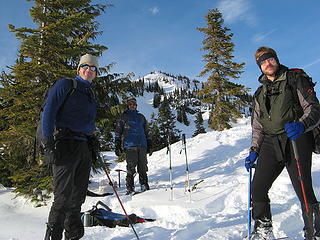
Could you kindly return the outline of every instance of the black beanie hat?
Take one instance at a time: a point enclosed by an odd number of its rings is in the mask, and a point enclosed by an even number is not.
[[[274,58],[279,66],[280,64],[279,60],[276,54],[269,52],[265,52],[267,53],[262,54],[256,61],[259,67],[261,68],[261,63],[267,59],[272,58]]]

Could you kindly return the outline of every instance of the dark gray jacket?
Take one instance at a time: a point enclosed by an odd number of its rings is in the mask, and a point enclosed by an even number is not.
[[[283,128],[285,124],[294,121],[298,121],[303,123],[306,132],[311,130],[320,123],[320,105],[313,88],[313,85],[308,76],[303,72],[295,72],[280,64],[278,75],[274,81],[269,81],[264,74],[259,77],[259,81],[263,85],[259,87],[254,95],[254,105],[252,115],[252,138],[251,149],[259,152],[263,139],[265,134],[272,135],[280,135],[285,132]],[[268,93],[266,89],[270,89],[270,85],[274,85],[279,88],[273,89],[273,93]],[[299,104],[302,113],[297,113],[295,105],[298,100]],[[286,95],[285,96],[279,97],[281,93]],[[289,82],[289,78],[294,78]],[[285,104],[290,104],[290,106],[285,106]],[[270,118],[269,122],[265,119]]]

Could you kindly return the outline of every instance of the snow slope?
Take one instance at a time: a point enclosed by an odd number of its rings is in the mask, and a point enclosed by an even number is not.
[[[231,129],[220,132],[213,131],[187,139],[187,150],[191,185],[204,179],[191,194],[191,202],[188,194],[184,194],[186,175],[185,156],[180,142],[172,144],[172,161],[174,185],[173,195],[174,199],[170,201],[169,164],[168,156],[165,149],[155,152],[149,159],[149,181],[151,190],[134,196],[124,196],[125,173],[121,175],[121,186],[118,190],[122,201],[128,213],[134,213],[141,217],[156,218],[155,222],[136,224],[135,228],[141,240],[210,240],[217,239],[239,240],[246,234],[247,222],[247,198],[248,174],[243,166],[244,159],[248,153],[247,149],[250,145],[251,129],[249,119],[240,119],[238,123]],[[36,208],[24,198],[15,198],[10,189],[0,189],[0,240],[24,240],[43,239],[46,221],[50,205],[46,207]],[[303,223],[300,214],[300,207],[285,169],[274,184],[270,192],[275,232],[276,237],[287,236],[291,239],[303,239],[302,234]],[[88,240],[123,240],[136,239],[131,228],[119,227],[114,228],[98,227],[85,228],[85,236],[81,239]],[[123,213],[115,195],[101,198],[87,197],[83,210],[89,210],[99,200],[103,200],[114,212]],[[97,192],[112,191],[103,173],[95,175],[91,178],[90,190]],[[112,163],[110,175],[114,181],[118,181],[118,175],[115,169],[125,169],[125,163],[114,164],[115,155],[111,153],[105,153],[105,157]],[[314,184],[316,193],[319,196],[320,186],[319,180],[320,157],[314,154],[313,169]],[[138,189],[137,176],[136,178],[136,186]]]

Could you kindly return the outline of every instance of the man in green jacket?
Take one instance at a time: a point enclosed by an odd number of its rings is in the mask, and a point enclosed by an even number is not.
[[[253,233],[251,239],[273,239],[272,220],[268,192],[273,183],[280,174],[285,167],[291,179],[292,184],[301,204],[302,214],[304,221],[304,236],[306,240],[320,239],[320,223],[319,204],[314,193],[312,185],[311,168],[312,152],[314,144],[312,129],[320,123],[320,105],[313,88],[313,85],[306,74],[302,71],[297,72],[281,65],[276,53],[272,48],[266,47],[261,47],[256,51],[255,59],[262,73],[258,80],[261,84],[254,96],[254,105],[252,115],[252,141],[249,155],[246,159],[245,164],[247,170],[255,165],[255,171],[252,184],[252,216],[255,222]],[[301,186],[298,169],[293,150],[293,140],[296,145],[300,158],[299,163],[303,179],[304,187]]]

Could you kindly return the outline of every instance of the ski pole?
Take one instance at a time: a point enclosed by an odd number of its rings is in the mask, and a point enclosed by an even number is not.
[[[169,157],[169,173],[170,181],[171,187],[170,185],[171,196],[170,200],[173,200],[173,179],[172,168],[171,153],[170,135],[168,133],[167,142],[167,153]]]
[[[251,209],[252,211],[251,204],[251,187],[252,171],[252,167],[250,167],[249,170],[248,188],[248,224],[247,222],[248,226],[248,239],[252,238],[251,237]]]
[[[303,196],[305,206],[307,215],[309,212],[309,208],[306,196],[305,190],[304,183],[301,172],[299,160],[299,156],[296,144],[297,143],[293,140],[291,140],[294,154],[294,158],[295,158],[298,171],[298,176],[300,183]]]
[[[189,199],[191,202],[191,196],[190,183],[189,174],[188,161],[187,157],[186,142],[185,134],[182,134],[182,141],[185,154],[186,164],[186,168],[187,182],[187,186],[188,190],[187,190],[189,193]]]
[[[137,239],[140,240],[135,230],[127,213],[121,201],[114,185],[109,175],[105,166],[104,162],[101,163],[103,163],[102,166],[103,169],[106,174],[109,181],[109,183],[113,190],[124,212],[129,224],[131,227]]]
[[[119,189],[121,186],[120,180],[121,170],[123,172],[127,172],[124,170],[120,169],[116,169],[114,170],[118,172],[118,183]]]

